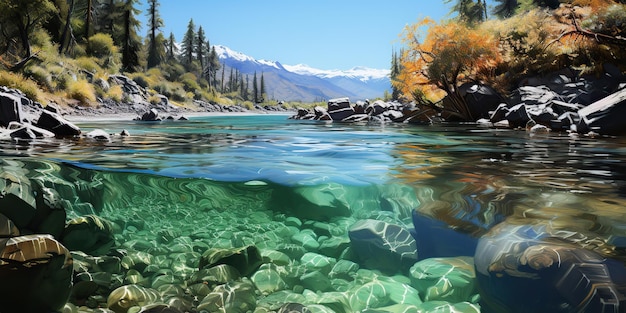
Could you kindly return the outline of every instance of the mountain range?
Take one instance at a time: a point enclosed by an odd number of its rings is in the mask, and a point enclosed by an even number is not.
[[[361,100],[382,97],[386,91],[390,91],[390,85],[389,70],[383,69],[374,69],[363,67],[356,67],[349,70],[326,70],[316,69],[303,64],[293,65],[283,65],[277,61],[259,60],[221,45],[216,45],[215,50],[227,74],[232,69],[238,70],[241,74],[246,75],[251,79],[256,71],[258,77],[263,76],[267,96],[272,100],[312,102],[323,101],[333,98],[348,97],[352,100]]]

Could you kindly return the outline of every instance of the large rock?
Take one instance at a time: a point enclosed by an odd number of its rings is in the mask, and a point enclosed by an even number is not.
[[[471,301],[473,297],[477,292],[475,279],[474,263],[472,257],[454,257],[452,258],[436,258],[426,259],[418,262],[413,265],[410,270],[411,285],[419,291],[424,301],[435,301],[439,300],[454,303],[466,301]]]
[[[459,89],[461,95],[465,100],[471,115],[474,121],[483,118],[489,118],[490,112],[496,109],[501,104],[506,102],[502,96],[492,88],[486,85],[471,83],[467,83],[460,86]]]
[[[626,270],[622,262],[606,258],[593,251],[582,248],[583,245],[588,247],[602,242],[588,233],[580,233],[572,230],[562,231],[547,222],[526,225],[519,222],[511,223],[504,221],[480,239],[475,256],[475,267],[482,308],[486,312],[623,312],[626,301],[623,291]]]
[[[400,226],[377,220],[368,219],[359,221],[352,226],[349,231],[349,235],[352,249],[362,263],[366,267],[380,270],[387,273],[393,274],[399,271],[407,272],[410,267],[417,261],[418,255],[416,242],[409,231]]]
[[[578,111],[578,113],[581,119],[578,125],[578,131],[584,133],[591,131],[602,134],[613,135],[621,135],[626,134],[626,123],[624,123],[623,117],[626,116],[626,87]]]
[[[19,312],[24,313],[55,312],[61,309],[68,299],[72,289],[72,276],[73,272],[72,257],[68,250],[51,236],[47,235],[27,235],[0,240],[0,278],[2,282],[0,289],[0,307],[3,313]]]
[[[7,127],[11,121],[20,122],[22,121],[22,105],[21,101],[19,97],[13,94],[2,92],[0,92],[0,126]]]
[[[217,265],[226,264],[231,266],[238,270],[243,276],[247,276],[255,272],[263,262],[261,254],[257,247],[251,245],[239,248],[223,249],[215,248],[205,251],[199,261],[199,269],[210,268]]]
[[[337,121],[341,121],[349,117],[355,113],[354,109],[351,106],[348,98],[338,98],[336,99],[332,99],[328,101],[328,113],[332,119],[332,120]]]
[[[58,137],[66,137],[77,136],[81,134],[80,128],[70,122],[66,120],[58,114],[47,110],[42,110],[40,116],[35,125],[40,128],[47,130],[53,133]]]
[[[95,215],[87,215],[73,219],[69,221],[63,232],[61,240],[68,249],[82,251],[91,255],[103,255],[108,252],[115,242],[111,223],[108,221]]]
[[[350,204],[346,198],[346,191],[339,185],[334,183],[330,183],[325,185],[320,185],[289,187],[277,186],[273,192],[270,201],[272,207],[282,211],[288,212],[300,218],[318,220],[328,220],[333,217],[342,216],[350,216],[352,212]]]

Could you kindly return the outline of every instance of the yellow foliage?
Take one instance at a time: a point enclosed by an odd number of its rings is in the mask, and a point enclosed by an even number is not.
[[[80,69],[82,69],[92,73],[100,72],[103,70],[102,69],[98,63],[97,59],[93,57],[80,57],[74,60],[74,64]]]
[[[475,29],[458,22],[449,22],[438,24],[427,18],[406,27],[402,35],[403,41],[407,47],[401,60],[401,70],[396,85],[406,95],[413,95],[414,100],[419,101],[421,99],[415,99],[415,95],[425,96],[428,101],[438,101],[447,93],[451,92],[462,83],[469,81],[481,81],[489,79],[495,69],[502,60],[499,53],[497,40],[489,33],[480,29]],[[424,26],[429,29],[423,42],[419,37],[420,32]]]
[[[83,79],[79,79],[77,80],[68,82],[67,89],[66,88],[67,97],[73,99],[81,101],[81,103],[86,104],[90,102],[94,102],[96,99],[95,90],[93,86],[87,80]]]
[[[0,86],[8,86],[6,87],[17,89],[21,91],[30,99],[34,101],[39,101],[39,96],[40,92],[39,88],[36,83],[32,80],[26,78],[20,74],[0,70]]]
[[[110,87],[106,94],[109,98],[117,102],[121,102],[123,98],[123,94],[124,95],[122,87],[119,85],[114,85]]]

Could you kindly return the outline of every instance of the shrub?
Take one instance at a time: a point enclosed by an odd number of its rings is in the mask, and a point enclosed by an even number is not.
[[[30,99],[35,101],[39,101],[39,88],[36,83],[32,80],[28,79],[23,76],[19,74],[14,73],[5,71],[0,71],[0,85],[20,90]]]
[[[81,103],[86,104],[90,102],[95,102],[96,98],[94,87],[88,81],[84,79],[79,79],[74,81],[69,82],[66,91],[69,98],[81,101]]]
[[[182,83],[185,90],[193,92],[197,90],[200,90],[201,88],[197,81],[197,77],[194,74],[190,73],[186,73],[181,76],[179,80]]]
[[[88,38],[87,53],[98,58],[103,58],[112,56],[118,52],[118,50],[114,43],[112,37],[108,34],[98,33]]]
[[[124,95],[122,87],[119,85],[114,85],[112,86],[111,86],[106,94],[107,97],[117,102],[121,102],[123,98],[123,94]]]
[[[74,60],[75,64],[79,69],[82,69],[92,73],[94,73],[102,71],[102,69],[95,58],[91,57],[80,57]]]
[[[137,72],[139,73],[134,73],[130,75],[130,78],[134,80],[138,85],[144,88],[149,88],[151,84],[150,81],[150,79],[143,73],[141,73]]]
[[[30,66],[24,69],[24,73],[25,75],[36,82],[41,86],[45,88],[50,91],[54,89],[55,84],[53,82],[52,77],[49,72],[49,71],[38,65]]]

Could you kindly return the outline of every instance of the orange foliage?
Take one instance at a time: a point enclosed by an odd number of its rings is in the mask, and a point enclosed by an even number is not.
[[[604,8],[612,4],[615,4],[616,2],[612,0],[573,0],[572,4],[583,7],[587,7],[591,8],[593,12],[595,12],[600,9]]]
[[[402,69],[395,85],[406,95],[412,95],[414,99],[419,102],[424,99],[415,99],[416,95],[420,95],[431,101],[437,101],[447,94],[453,93],[460,84],[470,81],[482,81],[492,76],[495,68],[502,60],[498,52],[498,42],[493,36],[482,30],[471,28],[463,23],[449,22],[438,24],[427,18],[415,24],[406,26],[402,35],[402,40],[407,47],[401,61]],[[420,31],[425,27],[429,29],[424,42],[419,40]]]

